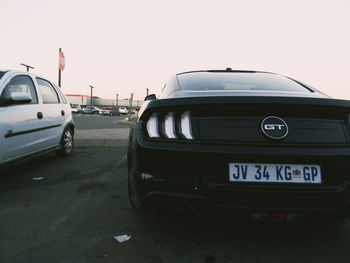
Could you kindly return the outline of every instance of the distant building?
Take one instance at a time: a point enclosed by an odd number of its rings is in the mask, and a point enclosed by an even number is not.
[[[86,104],[90,103],[90,97],[86,95],[69,94],[65,94],[66,97],[71,104],[88,105]]]
[[[65,94],[66,97],[71,104],[87,105],[91,105],[91,97],[87,95],[71,94]],[[94,106],[116,106],[116,100],[114,99],[103,99],[95,97],[92,97],[92,104]],[[118,107],[123,106],[127,106],[128,108],[130,103],[128,99],[124,99],[122,100],[118,100]],[[144,101],[137,100],[133,100],[132,105],[133,108],[140,108],[143,102]]]

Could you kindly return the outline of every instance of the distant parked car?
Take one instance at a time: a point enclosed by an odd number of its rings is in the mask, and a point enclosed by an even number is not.
[[[111,108],[110,111],[110,115],[115,116],[115,115],[120,116],[121,114],[121,112],[116,108]]]
[[[128,111],[127,107],[120,107],[119,110],[120,113],[125,115],[128,114],[129,110]]]
[[[100,108],[99,110],[99,114],[102,115],[111,115],[111,110],[109,108],[103,107],[105,108]]]
[[[87,106],[83,108],[82,112],[85,114],[97,114],[99,113],[99,109],[97,107],[91,106]]]
[[[78,104],[69,104],[71,105],[71,109],[72,113],[81,113],[82,109],[81,108]]]
[[[94,105],[92,110],[93,114],[98,114],[100,110],[101,109],[95,106]]]
[[[82,113],[87,114],[92,114],[93,112],[91,107],[83,107],[82,109]]]
[[[54,151],[61,156],[68,156],[72,153],[74,144],[74,124],[72,118],[71,108],[65,97],[59,88],[49,80],[27,72],[11,71],[0,71],[0,118],[1,122],[0,129],[0,165],[24,158],[29,157],[50,151]]]

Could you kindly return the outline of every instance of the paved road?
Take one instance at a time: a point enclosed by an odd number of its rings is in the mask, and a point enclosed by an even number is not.
[[[58,159],[52,154],[44,156],[29,164],[27,163],[8,170],[0,177],[0,262],[157,262],[307,262],[348,262],[350,255],[350,231],[349,224],[307,225],[297,222],[277,224],[239,221],[232,214],[190,215],[175,213],[161,213],[145,214],[134,211],[128,204],[125,154],[126,148],[78,148],[70,158]],[[112,236],[126,234],[133,236],[128,242],[121,244],[112,239]],[[33,181],[32,177],[44,176],[43,181]]]
[[[117,116],[84,115],[80,114],[78,115],[73,115],[74,120],[76,128],[75,133],[75,142],[76,146],[95,147],[114,147],[127,146],[127,139],[128,137],[130,124],[125,120],[126,117],[130,117],[129,115]]]
[[[89,262],[207,262],[339,262],[348,262],[350,257],[350,223],[305,224],[303,222],[293,221],[284,223],[250,222],[229,213],[215,213],[207,215],[190,215],[173,212],[165,213],[140,213],[132,209],[128,202],[127,193],[126,147],[78,147],[70,158],[59,159],[52,153],[1,172],[0,181],[0,262]],[[126,234],[133,236],[128,242],[120,244],[113,240],[112,236]],[[33,177],[45,177],[40,181],[33,181]]]
[[[125,128],[125,124],[123,124],[123,120],[125,120],[125,118],[130,116],[131,115],[113,116],[89,115],[90,114],[88,114],[73,114],[73,118],[76,126],[79,130],[102,129],[108,129]]]

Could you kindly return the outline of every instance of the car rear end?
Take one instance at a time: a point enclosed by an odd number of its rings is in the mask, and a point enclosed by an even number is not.
[[[162,99],[145,102],[140,111],[139,118],[130,136],[129,161],[131,191],[134,196],[134,203],[141,205],[150,201],[157,204],[167,201],[173,202],[183,200],[185,205],[194,202],[210,206],[230,207],[247,211],[313,213],[334,213],[344,215],[349,215],[350,200],[348,164],[350,160],[349,122],[350,102],[330,99],[320,93],[311,90],[304,94],[302,92],[276,91],[272,92],[259,90],[253,92],[231,91],[224,90],[215,92],[180,90],[180,95],[167,99]],[[274,132],[279,132],[285,128],[283,136],[274,136]],[[254,87],[245,83],[242,87]],[[230,83],[229,87],[237,88]]]
[[[308,212],[312,211],[327,212],[348,212],[350,201],[348,164],[350,162],[349,139],[349,103],[325,99],[257,98],[252,97],[240,98],[226,98],[220,103],[216,103],[216,98],[200,99],[176,99],[152,102],[137,123],[137,137],[132,139],[137,149],[134,156],[139,174],[136,184],[143,201],[157,196],[160,201],[169,199],[205,201],[216,206],[228,206],[247,210]],[[267,117],[277,115],[288,124],[289,134],[283,140],[274,140],[263,134],[260,123]],[[245,168],[262,166],[260,181],[255,169],[250,181],[243,179]],[[264,180],[269,169],[280,169],[279,180]],[[152,133],[152,123],[157,123],[158,135]],[[318,169],[316,181],[311,181],[313,169]],[[233,174],[237,176],[237,172],[241,171],[241,180],[234,180]],[[289,182],[289,171],[294,178]],[[303,177],[298,182],[297,177]]]

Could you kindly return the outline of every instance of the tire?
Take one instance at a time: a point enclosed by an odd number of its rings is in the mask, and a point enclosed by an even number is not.
[[[62,136],[60,144],[61,148],[60,149],[56,151],[56,154],[61,157],[67,157],[71,155],[73,151],[74,147],[74,133],[72,129],[73,128],[67,127],[64,131]]]
[[[130,203],[133,208],[140,211],[144,211],[144,208],[142,207],[136,191],[134,190],[135,185],[133,185],[132,181],[136,176],[137,178],[137,171],[135,168],[135,159],[131,157],[130,164],[128,160],[128,198]]]
[[[138,209],[138,208],[133,199],[134,194],[131,188],[130,177],[128,179],[128,196],[129,202],[134,209]]]

